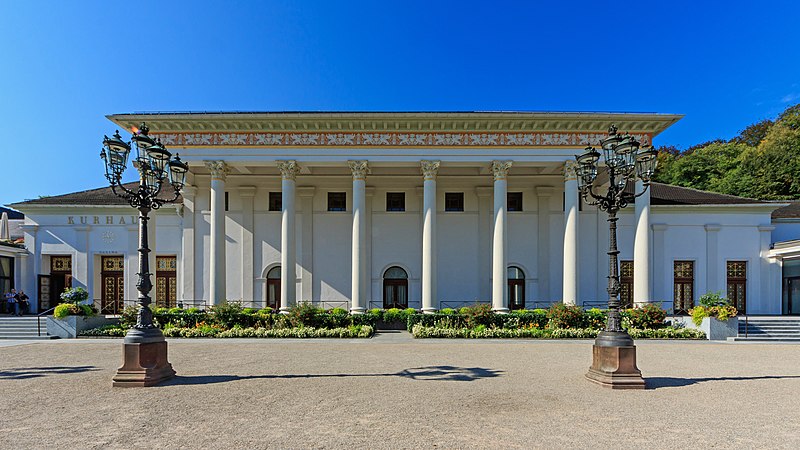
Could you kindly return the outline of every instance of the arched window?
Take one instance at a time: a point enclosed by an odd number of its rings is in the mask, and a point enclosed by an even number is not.
[[[276,310],[280,308],[281,286],[281,266],[276,266],[267,272],[266,293],[266,306]]]
[[[521,309],[525,309],[525,276],[523,271],[518,267],[514,266],[510,266],[507,271],[509,307],[512,310]]]
[[[403,309],[408,307],[408,276],[405,270],[397,266],[392,266],[384,272],[383,282],[384,302],[383,300],[384,309],[395,308]]]

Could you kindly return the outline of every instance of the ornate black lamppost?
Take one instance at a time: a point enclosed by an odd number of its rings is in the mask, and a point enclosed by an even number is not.
[[[134,129],[132,139],[136,148],[136,157],[132,164],[139,171],[140,178],[139,187],[133,191],[120,182],[131,150],[130,142],[124,142],[118,131],[110,138],[105,135],[100,156],[105,162],[106,176],[114,193],[128,202],[139,211],[139,269],[137,274],[138,308],[136,325],[130,329],[124,340],[124,351],[123,366],[119,368],[113,380],[113,385],[124,387],[151,386],[173,377],[175,373],[167,358],[167,343],[160,329],[153,324],[152,312],[149,308],[152,285],[149,264],[148,228],[149,213],[167,203],[171,203],[177,200],[184,185],[188,167],[176,154],[174,158],[161,143],[148,136],[148,128],[144,122],[138,130]],[[159,195],[166,179],[173,189],[173,196],[165,198]]]
[[[608,176],[608,188],[604,193],[600,191],[600,186],[595,186],[601,154],[591,146],[586,148],[584,153],[576,157],[578,165],[576,172],[579,190],[586,202],[607,212],[610,231],[608,291],[608,316],[605,330],[600,332],[593,347],[593,362],[586,376],[589,380],[613,388],[642,389],[646,386],[636,363],[636,352],[634,341],[621,325],[620,302],[619,298],[620,286],[616,230],[619,210],[623,209],[637,197],[645,193],[655,170],[657,151],[652,147],[640,150],[640,144],[632,135],[618,135],[616,126],[610,125],[607,139],[601,141],[605,170]],[[637,179],[643,180],[644,187],[641,192],[635,192],[635,183]]]

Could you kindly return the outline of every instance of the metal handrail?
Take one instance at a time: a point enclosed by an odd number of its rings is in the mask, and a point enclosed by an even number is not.
[[[36,315],[37,319],[37,335],[41,337],[41,317],[44,316],[53,311],[57,307],[53,307],[43,312]]]

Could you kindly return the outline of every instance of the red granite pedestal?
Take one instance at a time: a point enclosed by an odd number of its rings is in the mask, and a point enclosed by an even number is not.
[[[595,344],[593,348],[593,362],[586,376],[590,381],[612,389],[645,389],[645,382],[636,363],[636,346],[599,346]]]
[[[123,366],[117,370],[116,374],[113,378],[113,387],[146,387],[155,385],[174,377],[176,373],[169,362],[167,356],[167,342],[162,338],[162,342],[136,343],[124,343]]]

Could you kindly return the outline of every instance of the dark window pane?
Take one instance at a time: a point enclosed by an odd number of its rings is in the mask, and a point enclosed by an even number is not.
[[[282,192],[269,192],[269,200],[268,211],[282,211]]]
[[[400,212],[405,211],[405,193],[392,193],[390,192],[386,194],[386,211],[398,211]]]
[[[224,209],[225,211],[229,211],[229,192],[226,191],[224,194]]]
[[[457,193],[445,193],[445,211],[464,211],[464,195],[462,191]]]
[[[522,192],[508,192],[507,195],[507,211],[523,211],[522,196]]]
[[[346,211],[346,192],[328,192],[328,211]]]

